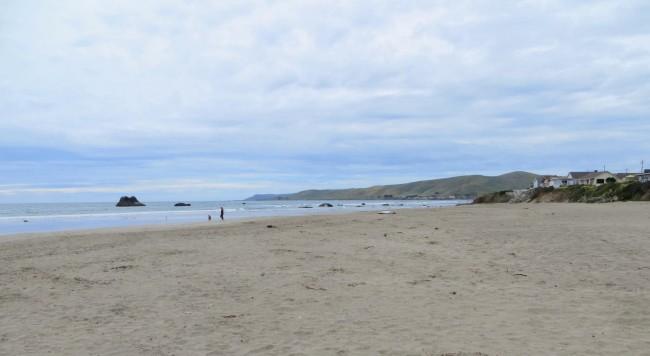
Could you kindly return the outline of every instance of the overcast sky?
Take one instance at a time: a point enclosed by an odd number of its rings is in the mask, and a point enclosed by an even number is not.
[[[640,170],[640,160],[650,161],[650,1],[596,1],[542,0],[520,1],[130,1],[49,1],[3,0],[0,5],[0,202],[39,201],[113,201],[123,194],[136,194],[142,200],[212,200],[244,198],[254,193],[284,193],[310,188],[356,187],[469,174],[499,174],[514,170],[561,174],[571,170]]]

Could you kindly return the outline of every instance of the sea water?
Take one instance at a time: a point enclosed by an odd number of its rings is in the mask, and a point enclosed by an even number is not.
[[[207,222],[209,214],[213,220],[219,220],[219,209],[223,206],[226,220],[279,216],[294,216],[316,214],[342,213],[360,211],[394,210],[404,208],[427,208],[451,206],[467,202],[458,200],[398,200],[376,201],[327,200],[329,201],[216,201],[190,202],[190,207],[174,207],[175,202],[147,202],[145,207],[115,207],[115,203],[45,203],[23,204],[0,204],[0,235],[23,233],[45,232],[127,226]],[[322,203],[329,203],[334,207],[318,207]]]

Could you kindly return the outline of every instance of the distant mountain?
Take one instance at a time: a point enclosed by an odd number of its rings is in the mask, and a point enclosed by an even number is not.
[[[464,198],[471,199],[483,194],[497,191],[528,188],[538,175],[531,173],[518,171],[496,176],[472,175],[430,180],[420,181],[402,184],[374,186],[367,188],[360,188],[329,190],[307,190],[290,194],[259,194],[251,197],[246,200],[366,200],[375,199],[435,199]]]
[[[256,194],[246,199],[248,201],[259,201],[278,200],[289,200],[289,196],[292,194]]]

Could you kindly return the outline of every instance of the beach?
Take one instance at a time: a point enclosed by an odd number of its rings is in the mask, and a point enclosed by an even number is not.
[[[374,212],[256,219],[171,226],[155,226],[18,236],[0,241],[0,355],[480,355],[650,355],[650,203],[573,204],[548,204],[473,205],[431,209],[404,209],[391,216]]]

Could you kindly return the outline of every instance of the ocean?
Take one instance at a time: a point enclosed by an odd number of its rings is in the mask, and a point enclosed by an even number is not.
[[[370,201],[330,200],[326,201],[219,201],[190,202],[190,207],[174,207],[175,202],[147,202],[145,207],[115,207],[115,203],[45,203],[23,204],[0,204],[0,235],[25,233],[46,232],[115,227],[187,223],[208,221],[208,215],[212,216],[213,221],[219,220],[219,208],[224,207],[226,220],[281,216],[295,216],[315,214],[331,214],[364,211],[394,210],[405,208],[430,208],[452,206],[468,202],[461,200],[408,200]],[[330,203],[334,207],[319,207],[320,203]]]

